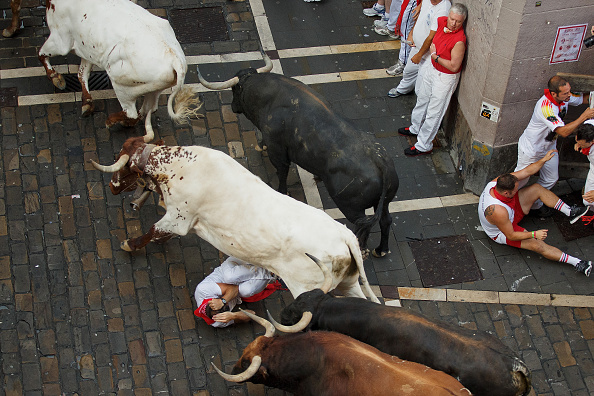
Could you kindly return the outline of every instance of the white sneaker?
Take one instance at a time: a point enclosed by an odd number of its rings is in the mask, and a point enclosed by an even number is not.
[[[383,16],[385,13],[385,6],[381,6],[377,3],[375,3],[371,8],[367,8],[363,9],[363,14],[370,17],[379,16]]]
[[[386,69],[386,73],[392,76],[399,76],[403,74],[403,72],[405,65],[399,59],[398,62],[394,65]]]
[[[382,19],[375,20],[374,23],[374,27],[379,28],[386,28],[388,23],[388,20],[386,19],[380,18]]]
[[[386,27],[375,27],[374,30],[377,34],[385,36],[387,36],[391,39],[393,39],[398,40],[400,37],[396,35],[394,31],[388,30],[388,28]]]

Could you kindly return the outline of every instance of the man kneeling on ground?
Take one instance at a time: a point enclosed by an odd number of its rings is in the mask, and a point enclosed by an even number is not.
[[[194,313],[208,324],[214,327],[226,327],[234,323],[249,322],[249,317],[242,312],[232,312],[233,308],[244,301],[251,302],[262,300],[282,287],[274,275],[267,270],[250,264],[234,257],[230,257],[197,285],[195,293],[197,308]],[[246,311],[254,313],[251,309]]]
[[[486,234],[496,242],[536,252],[548,259],[570,264],[579,272],[589,276],[592,269],[592,262],[575,258],[544,242],[547,235],[548,229],[529,231],[517,225],[528,212],[535,201],[539,199],[547,206],[563,213],[567,216],[573,218],[583,215],[589,209],[581,206],[569,206],[552,192],[537,184],[532,185],[518,189],[519,181],[528,178],[538,172],[547,161],[552,158],[558,150],[550,150],[543,158],[521,170],[499,176],[498,178],[488,183],[481,195],[479,202],[478,212],[481,225]]]

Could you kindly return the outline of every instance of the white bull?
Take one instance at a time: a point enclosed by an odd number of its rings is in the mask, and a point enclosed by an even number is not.
[[[305,253],[315,256],[332,271],[332,288],[336,287],[348,296],[365,297],[358,280],[360,276],[367,294],[374,302],[378,301],[371,290],[364,271],[361,251],[356,237],[347,227],[337,222],[324,212],[277,192],[229,156],[220,151],[198,146],[157,146],[144,143],[141,136],[125,141],[117,163],[111,166],[104,166],[92,162],[101,171],[114,173],[109,187],[115,195],[134,188],[140,176],[151,190],[159,192],[167,212],[145,235],[125,241],[121,246],[128,251],[140,249],[152,241],[164,242],[174,234],[185,235],[192,231],[224,253],[269,270],[282,278],[294,296],[321,286],[325,280],[321,270]]]
[[[40,50],[39,56],[48,76],[56,87],[64,90],[65,80],[50,64],[49,57],[56,55],[65,55],[73,50],[81,59],[78,76],[82,89],[82,115],[89,115],[94,109],[88,86],[88,79],[92,66],[96,65],[106,70],[123,111],[109,115],[105,125],[109,127],[119,122],[125,126],[133,126],[141,118],[146,116],[147,133],[152,131],[150,116],[157,108],[159,95],[167,88],[174,87],[167,104],[168,113],[173,120],[178,122],[194,114],[198,99],[187,89],[182,90],[187,69],[185,55],[168,21],[154,15],[129,0],[46,0],[46,19],[51,34]],[[139,113],[136,108],[136,99],[144,95],[144,101]]]

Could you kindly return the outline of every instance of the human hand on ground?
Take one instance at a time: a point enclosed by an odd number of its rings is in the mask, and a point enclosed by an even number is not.
[[[535,231],[535,239],[540,240],[545,240],[548,234],[548,229],[542,229],[540,230]]]

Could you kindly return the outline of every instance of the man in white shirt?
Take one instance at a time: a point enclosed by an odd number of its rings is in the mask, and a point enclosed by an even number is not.
[[[588,95],[572,95],[570,84],[560,76],[553,76],[548,83],[548,89],[545,89],[544,95],[539,99],[535,106],[531,120],[518,141],[518,159],[515,171],[522,169],[535,162],[550,150],[556,149],[556,136],[568,137],[583,122],[594,117],[594,109],[590,108],[585,110],[578,119],[566,125],[563,120],[569,105],[575,106],[588,103]],[[539,173],[538,184],[550,190],[558,180],[558,171],[559,157],[557,154],[543,166]],[[542,202],[538,199],[532,209],[536,210],[536,214],[542,217],[550,216],[554,212],[544,207]],[[520,188],[528,182],[528,179],[521,181]]]
[[[418,89],[417,81],[421,81],[424,67],[430,63],[429,56],[429,49],[437,29],[437,17],[448,16],[451,5],[450,0],[426,0],[422,2],[418,17],[407,39],[411,44],[411,49],[405,66],[403,70],[403,76],[398,86],[389,91],[388,96],[395,98],[409,93]]]
[[[541,199],[548,207],[553,208],[572,218],[571,223],[573,223],[588,211],[588,207],[578,206],[569,206],[550,191],[536,183],[523,188],[519,188],[520,181],[527,179],[538,171],[557,154],[556,150],[550,150],[539,160],[523,169],[514,172],[502,175],[487,184],[479,199],[478,212],[480,223],[485,233],[497,243],[511,246],[536,252],[548,259],[572,265],[578,271],[589,277],[592,269],[592,261],[582,260],[563,252],[559,249],[549,245],[544,242],[548,234],[548,229],[542,229],[534,231],[528,231],[518,224],[529,211],[531,206],[537,199]]]
[[[281,287],[278,281],[271,283],[276,279],[274,275],[265,269],[254,266],[234,257],[230,257],[197,285],[195,293],[197,308],[194,313],[208,324],[214,327],[226,327],[234,323],[246,322],[250,320],[248,316],[241,312],[232,312],[233,308],[244,301],[251,302],[265,298]],[[247,310],[248,312],[253,313],[253,311]]]

